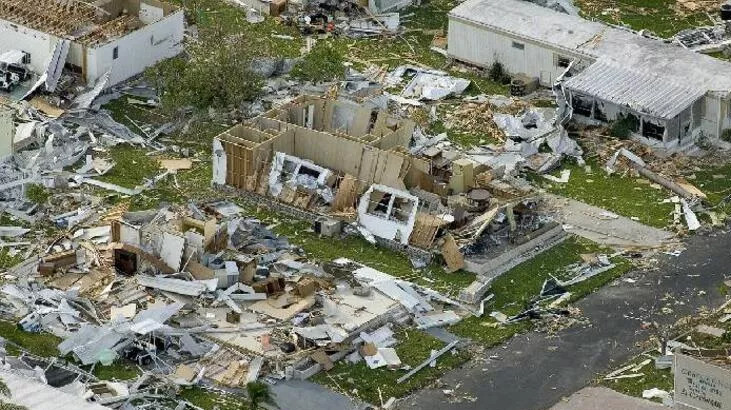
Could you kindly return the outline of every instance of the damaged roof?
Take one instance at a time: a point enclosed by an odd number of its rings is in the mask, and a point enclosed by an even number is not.
[[[450,18],[490,27],[495,30],[520,38],[530,39],[545,46],[596,59],[610,60],[625,67],[630,67],[639,74],[657,76],[699,91],[716,91],[731,92],[731,63],[698,53],[658,40],[644,37],[629,31],[611,27],[599,22],[593,22],[579,17],[557,12],[526,1],[516,0],[468,0],[453,9],[449,14]]]
[[[76,396],[29,378],[20,375],[10,371],[0,370],[0,380],[4,381],[8,387],[11,393],[11,402],[35,410],[52,410],[63,409],[86,410],[102,410],[110,408],[95,403],[89,402],[82,396]]]
[[[611,63],[602,61],[598,61],[577,75],[568,79],[564,84],[566,88],[586,94],[598,97],[609,102],[619,105],[660,118],[671,119],[703,96],[706,93],[698,89],[677,84],[652,74],[644,73],[621,67]]]

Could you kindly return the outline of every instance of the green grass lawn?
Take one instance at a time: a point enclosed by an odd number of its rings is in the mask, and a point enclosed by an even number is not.
[[[288,238],[290,242],[303,248],[311,259],[322,261],[328,261],[345,257],[392,275],[427,287],[453,297],[462,289],[468,286],[477,277],[473,274],[463,271],[448,273],[439,265],[434,263],[422,270],[417,270],[413,268],[409,259],[405,254],[380,246],[371,244],[360,237],[349,237],[338,240],[326,237],[321,237],[313,232],[310,223],[275,213],[263,208],[256,209],[241,203],[247,208],[249,214],[257,217],[267,224],[274,224],[273,231],[278,234]]]
[[[423,388],[435,380],[447,371],[457,367],[469,359],[469,355],[465,352],[453,350],[442,355],[437,361],[436,367],[426,367],[399,385],[396,380],[408,372],[404,370],[390,370],[386,368],[371,369],[362,361],[356,364],[350,364],[343,360],[339,362],[328,372],[321,372],[313,377],[312,381],[325,385],[336,391],[344,392],[348,395],[378,406],[381,404],[378,390],[380,389],[384,402],[391,397],[401,398],[415,390]],[[402,363],[414,367],[429,358],[432,349],[437,350],[441,349],[445,344],[424,332],[413,329],[406,329],[396,334],[400,344],[394,346]]]
[[[625,25],[636,30],[649,30],[661,37],[667,38],[684,29],[712,24],[705,12],[691,12],[679,14],[673,8],[677,3],[672,0],[578,0],[576,4],[584,16],[601,20],[614,24]]]
[[[731,194],[731,163],[726,165],[715,167],[694,172],[695,178],[690,181],[707,195],[708,201],[713,206],[720,204],[722,200]],[[716,210],[727,214],[731,213],[731,203],[723,204]]]
[[[190,387],[180,391],[180,397],[205,410],[246,410],[251,408],[248,403],[247,399],[231,395],[220,394],[215,392],[197,387]]]
[[[731,347],[731,322],[721,323],[717,321],[719,315],[714,315],[704,318],[693,318],[672,330],[675,335],[683,335],[679,340],[684,343],[704,349],[725,349]],[[655,369],[654,362],[652,362],[636,372],[628,371],[624,374],[641,373],[643,377],[612,380],[603,380],[603,377],[598,379],[596,383],[631,396],[642,397],[642,391],[655,387],[670,392],[674,389],[673,375],[670,369]],[[699,324],[703,324],[727,330],[723,337],[716,337],[695,331],[694,328]],[[659,354],[658,350],[653,350],[646,355],[642,354],[617,367],[618,369],[631,364],[637,364],[645,360],[649,357],[654,357]]]
[[[635,178],[618,174],[608,175],[600,164],[590,160],[586,162],[590,166],[591,172],[587,173],[584,167],[565,161],[561,168],[571,170],[569,182],[564,184],[551,182],[539,176],[531,176],[531,180],[538,183],[550,192],[578,200],[610,211],[623,216],[637,218],[640,223],[664,229],[672,220],[673,204],[661,202],[673,195],[668,190],[652,188],[648,180],[641,178]],[[560,170],[552,173],[558,177]]]
[[[19,328],[16,323],[0,320],[0,336],[28,351],[33,354],[44,357],[57,357],[59,354],[57,347],[61,339],[49,333],[36,333],[26,332]],[[13,354],[18,352],[11,346],[9,346],[9,353]]]
[[[21,262],[22,258],[20,254],[12,255],[10,254],[10,250],[7,248],[2,248],[0,251],[0,270],[4,270],[9,268]]]
[[[654,363],[652,362],[644,367],[636,373],[642,373],[643,377],[611,380],[600,380],[599,383],[604,386],[627,395],[637,397],[642,397],[642,392],[647,389],[656,388],[667,391],[672,391],[674,386],[673,375],[670,369],[656,369]],[[645,356],[639,356],[621,367],[631,364],[638,364],[647,359]],[[658,398],[656,401],[661,402]],[[632,373],[628,371],[627,374]]]
[[[140,375],[140,371],[134,364],[130,362],[117,360],[112,364],[108,366],[105,366],[99,363],[95,366],[92,374],[101,380],[131,380],[135,379]]]
[[[581,261],[580,254],[602,252],[602,248],[592,242],[576,237],[570,238],[534,258],[520,264],[493,281],[490,292],[495,294],[492,305],[486,307],[486,314],[482,317],[469,317],[454,325],[449,329],[455,334],[470,338],[487,346],[497,345],[516,334],[528,330],[532,327],[531,322],[523,321],[499,327],[496,321],[487,314],[492,310],[497,310],[509,316],[519,313],[525,309],[532,299],[538,295],[545,280],[552,276],[557,277],[563,276],[567,265]],[[610,281],[626,273],[632,266],[628,260],[618,257],[612,261],[618,266],[611,270],[569,287],[573,302],[594,291]],[[604,253],[611,252],[604,249]]]

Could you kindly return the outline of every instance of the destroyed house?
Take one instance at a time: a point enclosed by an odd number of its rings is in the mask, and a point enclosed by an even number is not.
[[[213,143],[214,159],[213,183],[219,185],[224,185],[275,198],[280,202],[318,214],[335,214],[358,218],[362,224],[372,227],[376,236],[392,240],[402,244],[415,243],[427,248],[431,243],[438,225],[421,213],[426,203],[406,190],[416,187],[432,191],[439,185],[431,174],[432,164],[430,160],[410,155],[407,150],[415,125],[409,120],[397,119],[374,105],[360,104],[346,100],[333,100],[311,96],[303,96],[284,106],[272,110],[253,120],[236,126],[216,137]],[[431,221],[429,229],[419,229],[419,221]],[[411,237],[412,230],[419,232],[424,238]]]
[[[46,75],[46,85],[53,76],[57,82],[61,70],[65,66],[80,74],[88,84],[94,84],[108,72],[107,86],[111,86],[143,72],[145,68],[181,52],[184,28],[183,10],[177,6],[156,0],[97,0],[93,2],[74,0],[35,0],[28,2],[13,0],[3,0],[0,4],[0,54],[22,51],[20,63],[27,65],[40,76]]]
[[[672,149],[686,147],[702,136],[714,140],[731,127],[731,110],[728,105],[731,88],[731,64],[726,62],[631,32],[558,12],[522,0],[468,0],[449,12],[448,53],[456,59],[485,68],[499,61],[510,74],[522,74],[538,79],[543,86],[551,86],[571,65],[571,71],[561,83],[575,119],[591,122],[609,122],[621,119],[626,121],[635,138],[646,143]]]
[[[213,142],[213,181],[214,185],[234,187],[258,198],[274,199],[279,203],[306,211],[310,216],[348,222],[357,222],[361,233],[389,241],[391,245],[410,245],[417,248],[430,249],[444,233],[447,225],[465,232],[475,228],[466,218],[487,212],[495,217],[499,200],[483,189],[466,196],[466,192],[492,180],[492,174],[487,165],[478,164],[455,153],[430,150],[428,154],[416,146],[409,148],[415,128],[414,122],[393,117],[368,100],[362,103],[311,96],[302,96],[253,120],[240,124],[217,136]],[[514,193],[497,185],[495,192],[507,198],[515,198]],[[483,232],[490,220],[477,218],[478,232]],[[458,222],[450,215],[455,208],[460,208]]]
[[[286,173],[308,174],[323,182],[323,169],[350,175],[368,185],[378,183],[403,189],[403,180],[412,164],[409,156],[397,149],[407,146],[415,125],[409,121],[397,120],[378,108],[361,106],[347,101],[329,100],[317,97],[301,97],[291,104],[268,112],[252,121],[238,125],[216,137],[214,144],[214,183],[255,190],[256,178],[269,178],[276,152],[284,155],[280,170]]]

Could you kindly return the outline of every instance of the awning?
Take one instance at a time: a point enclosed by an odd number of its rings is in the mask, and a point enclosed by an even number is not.
[[[579,74],[564,81],[564,87],[572,91],[587,95],[622,106],[626,106],[637,112],[661,119],[672,119],[699,99],[705,94],[705,90],[679,85],[654,75],[624,68],[601,61],[597,61]]]

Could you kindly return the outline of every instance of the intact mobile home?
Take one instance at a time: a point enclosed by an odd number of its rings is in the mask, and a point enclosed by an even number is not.
[[[184,18],[182,8],[155,0],[98,0],[92,3],[76,0],[37,0],[26,2],[15,0],[1,0],[0,5],[0,54],[18,49],[24,53],[24,63],[39,75],[45,72],[50,61],[60,60],[61,66],[65,63],[80,72],[87,83],[93,84],[110,70],[107,86],[114,85],[142,72],[148,67],[162,60],[179,54],[183,47]]]
[[[560,13],[522,0],[468,0],[449,12],[448,52],[453,58],[479,66],[488,67],[498,60],[512,74],[522,73],[538,78],[542,85],[550,87],[572,62],[578,73],[562,83],[576,117],[607,122],[621,117],[630,118],[635,136],[648,144],[674,148],[688,146],[701,136],[715,140],[727,129],[731,128],[731,111],[728,106],[731,89],[731,64],[672,45],[599,23]]]

